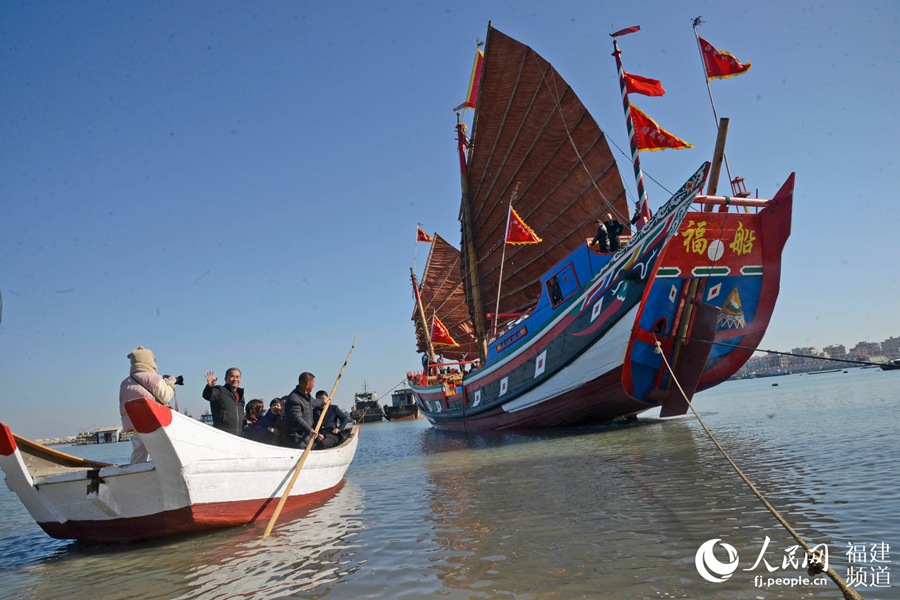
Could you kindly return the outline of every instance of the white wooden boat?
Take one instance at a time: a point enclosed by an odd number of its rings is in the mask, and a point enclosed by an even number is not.
[[[117,465],[90,461],[69,455],[14,435],[5,424],[0,423],[0,465],[5,473],[7,488],[16,493],[37,523],[53,538],[125,542],[245,524],[271,517],[303,451],[258,443],[223,432],[149,400],[134,400],[125,406],[151,457],[151,462]],[[310,453],[282,511],[296,510],[336,493],[358,446],[358,428],[354,428],[347,442],[335,448]]]

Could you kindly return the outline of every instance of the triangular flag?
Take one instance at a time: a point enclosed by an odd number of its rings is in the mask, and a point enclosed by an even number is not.
[[[509,210],[509,215],[505,241],[508,244],[527,244],[538,243],[542,241],[535,233],[521,218],[514,209],[510,205]]]
[[[433,238],[430,236],[420,228],[417,228],[417,242],[433,242]]]
[[[728,78],[738,75],[745,72],[751,68],[751,63],[744,64],[739,61],[732,55],[726,52],[718,50],[703,38],[698,36],[704,65],[708,80]]]
[[[446,327],[435,314],[433,316],[431,332],[431,340],[433,345],[459,346],[459,345],[452,337]]]
[[[465,108],[469,108],[474,109],[476,105],[482,70],[484,57],[483,51],[479,48],[477,51],[473,66],[466,98],[465,102],[454,109],[456,111]]]
[[[624,78],[626,89],[628,93],[634,93],[649,96],[662,96],[666,93],[660,82],[661,81],[645,77],[628,73],[623,71]]]
[[[692,144],[678,138],[660,127],[655,121],[634,105],[630,104],[632,119],[638,151],[694,148]]]

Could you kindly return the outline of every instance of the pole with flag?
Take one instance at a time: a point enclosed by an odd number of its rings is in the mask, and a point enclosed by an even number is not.
[[[481,78],[484,58],[484,53],[481,47],[484,43],[478,40],[476,53],[465,101],[454,109],[454,111],[459,111],[467,108],[474,109],[476,105]]]
[[[415,269],[417,262],[417,251],[419,242],[426,242],[430,243],[433,242],[433,238],[425,232],[422,228],[422,223],[417,223],[417,228],[416,243],[414,251],[414,259],[413,270]]]
[[[631,105],[629,101],[625,73],[622,65],[621,54],[616,38],[625,35],[639,31],[640,26],[633,26],[610,34],[613,39],[614,50],[613,55],[615,59],[623,101],[623,105],[630,142],[631,154],[638,195],[636,210],[641,214],[635,224],[638,230],[651,218],[648,203],[648,198],[638,155],[638,140],[631,116]]]
[[[510,244],[514,245],[540,243],[542,240],[524,221],[512,207],[513,201],[517,198],[518,194],[519,184],[517,183],[516,187],[511,196],[508,205],[508,214],[500,266],[498,282],[497,296],[494,313],[492,321],[492,337],[496,337],[497,325],[498,318],[506,250],[506,246]]]
[[[693,29],[697,42],[705,77],[705,81],[717,130],[721,122],[717,114],[717,110],[711,90],[710,81],[714,79],[723,79],[733,77],[748,71],[751,67],[751,63],[742,63],[729,53],[718,50],[699,35],[698,26],[703,23],[700,16],[693,20]],[[729,165],[723,147],[722,156],[729,182],[732,178]],[[713,196],[718,177],[710,177],[708,193]]]
[[[416,311],[422,328],[423,336],[423,344],[425,348],[425,353],[428,359],[429,364],[434,364],[436,361],[430,332],[420,294],[417,280],[413,269],[411,267],[410,273],[416,305]],[[426,375],[428,374],[426,369]]]

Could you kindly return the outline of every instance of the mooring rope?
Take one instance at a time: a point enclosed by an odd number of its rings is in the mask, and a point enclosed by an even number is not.
[[[841,578],[839,574],[829,565],[827,569],[823,568],[823,555],[821,551],[814,553],[810,547],[762,494],[731,458],[703,421],[684,391],[663,352],[659,340],[655,337],[656,352],[661,356],[672,379],[684,399],[703,429],[723,456],[750,489],[770,512],[806,552],[809,567],[808,572],[811,577],[823,572],[840,588],[845,599],[852,600],[863,600],[861,596]]]

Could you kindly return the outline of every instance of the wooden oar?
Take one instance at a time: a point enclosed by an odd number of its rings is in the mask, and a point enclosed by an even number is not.
[[[327,411],[331,403],[331,400],[337,388],[345,368],[354,349],[358,336],[353,339],[354,341],[334,384],[330,394],[322,409],[321,413],[315,428],[311,437],[293,472],[293,474],[269,522],[262,538],[264,541],[269,536],[282,509],[295,483],[309,453],[317,437]]]

